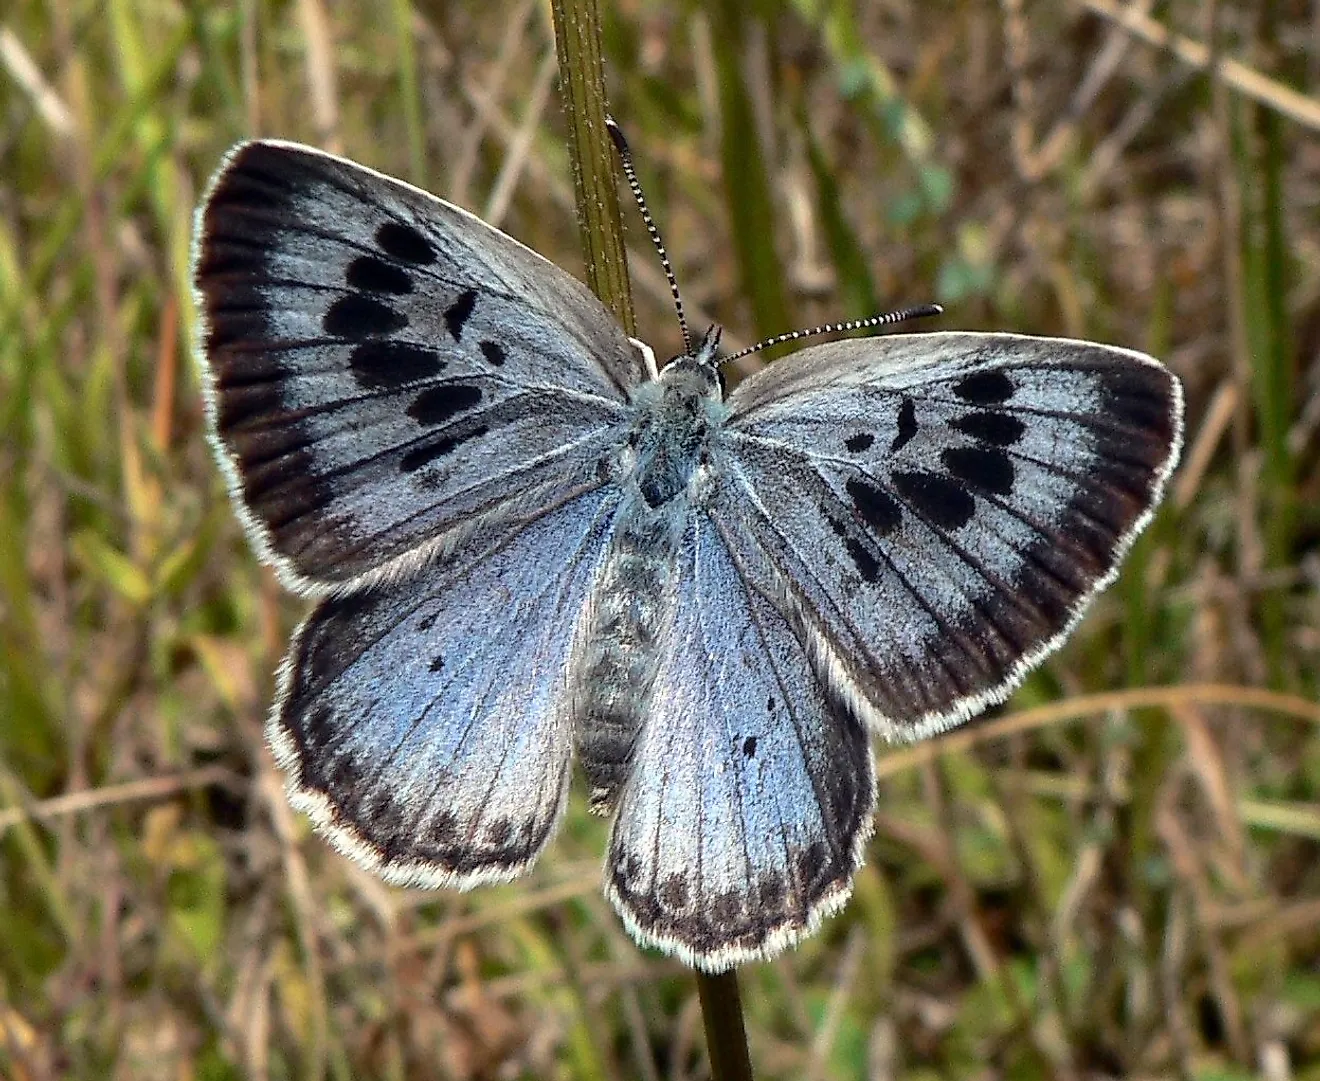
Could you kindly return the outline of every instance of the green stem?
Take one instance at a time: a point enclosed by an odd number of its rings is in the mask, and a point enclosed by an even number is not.
[[[635,326],[619,209],[612,145],[604,124],[606,109],[599,10],[596,0],[552,0],[561,92],[569,133],[569,148],[588,284],[633,335]],[[736,974],[732,971],[716,975],[695,971],[714,1081],[751,1081],[752,1076]]]
[[[601,26],[597,0],[552,0],[561,96],[568,125],[568,138],[587,284],[622,323],[629,336],[635,334],[635,324],[618,201],[612,144],[605,127],[606,104],[601,47]]]
[[[738,269],[742,293],[749,300],[756,334],[766,336],[797,325],[789,310],[781,265],[774,241],[774,230],[768,226],[776,218],[772,188],[755,122],[755,113],[743,71],[750,29],[755,19],[744,0],[719,0],[709,6],[714,56],[719,88],[722,170],[727,205],[731,220],[731,242]]]

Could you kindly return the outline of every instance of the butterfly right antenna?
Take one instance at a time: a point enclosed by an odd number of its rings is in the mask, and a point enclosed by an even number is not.
[[[659,232],[649,211],[634,167],[629,147],[620,128],[611,116],[606,115],[606,126],[619,155],[624,174],[651,240],[659,256],[670,290],[683,338],[685,356],[692,353],[692,337],[686,320],[676,279]]]
[[[943,314],[944,308],[938,304],[924,304],[861,319],[857,319],[784,333],[764,340],[721,358],[719,363],[724,364],[777,345],[821,335],[891,325],[919,318],[925,318]]]

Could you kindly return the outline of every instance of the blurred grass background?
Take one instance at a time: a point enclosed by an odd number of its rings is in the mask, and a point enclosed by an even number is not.
[[[1189,444],[1164,511],[1069,646],[994,716],[932,746],[879,752],[882,783],[877,834],[851,906],[797,952],[742,973],[752,1055],[762,1078],[1104,1077],[1320,1079],[1320,296],[1320,5],[1294,0],[707,1],[605,3],[612,109],[626,129],[697,327],[718,318],[730,345],[787,329],[935,299],[950,308],[941,325],[1093,337],[1155,352],[1186,381]],[[0,14],[0,1074],[14,1078],[699,1078],[707,1075],[693,981],[679,965],[633,948],[598,891],[604,830],[575,798],[560,837],[528,881],[463,895],[389,889],[334,854],[287,807],[260,734],[273,669],[298,610],[248,552],[203,439],[187,278],[191,207],[229,143],[255,133],[300,139],[349,155],[462,203],[581,274],[547,6],[527,0],[391,3],[14,0]],[[680,344],[659,270],[628,207],[639,326],[663,357]]]

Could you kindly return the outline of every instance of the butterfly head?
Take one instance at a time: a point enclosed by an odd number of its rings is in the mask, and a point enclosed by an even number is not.
[[[671,383],[678,379],[687,384],[696,384],[702,396],[718,400],[723,400],[725,387],[720,367],[724,360],[719,349],[722,327],[712,323],[695,347],[686,352],[673,357],[665,366],[662,374]]]

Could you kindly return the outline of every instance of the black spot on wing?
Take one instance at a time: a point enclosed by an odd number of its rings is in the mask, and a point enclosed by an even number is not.
[[[863,580],[869,583],[876,581],[879,574],[879,563],[860,541],[846,528],[826,513],[824,518],[843,542],[846,551]]]
[[[407,473],[412,473],[435,461],[448,455],[466,441],[485,435],[487,430],[483,425],[461,434],[444,437],[415,448],[404,454],[400,461],[400,471]]]
[[[410,293],[413,287],[412,281],[408,273],[400,267],[371,256],[364,255],[356,258],[350,262],[346,275],[347,282],[352,288],[364,291],[402,295]]]
[[[1005,372],[997,370],[988,370],[974,373],[965,377],[953,386],[953,390],[958,397],[977,405],[991,405],[1003,402],[1012,397],[1015,388],[1011,379]]]
[[[1007,495],[1011,493],[1014,481],[1014,467],[1008,456],[1003,450],[994,447],[972,446],[947,448],[942,453],[942,462],[951,474],[972,485],[999,495]]]
[[[874,444],[874,436],[867,433],[857,433],[845,439],[845,446],[847,450],[853,453],[861,453],[869,449]]]
[[[809,893],[816,895],[821,892],[829,875],[834,869],[828,857],[829,853],[827,847],[822,841],[814,841],[807,846],[793,853],[793,862],[797,878],[807,889]]]
[[[444,659],[443,655],[436,655],[428,666],[429,673],[438,673],[443,669],[444,663]]]
[[[758,737],[754,736],[748,736],[743,742],[742,751],[743,755],[749,759],[754,758],[756,753],[758,742]]]
[[[365,342],[355,347],[349,358],[350,371],[358,386],[364,390],[398,388],[414,382],[439,375],[445,366],[436,351],[409,343],[385,340]]]
[[[729,890],[716,896],[709,904],[710,917],[715,927],[728,927],[740,922],[743,915],[743,908],[740,897],[735,891]]]
[[[915,403],[910,397],[904,397],[900,405],[897,421],[897,433],[891,445],[891,453],[896,452],[909,442],[916,434],[918,429],[915,413]]]
[[[456,384],[428,388],[419,393],[407,410],[408,415],[424,426],[432,427],[441,425],[457,415],[474,407],[482,400],[481,388],[465,384]]]
[[[487,362],[495,366],[502,366],[506,360],[506,351],[498,343],[491,341],[483,341],[479,343],[480,351]]]
[[[447,328],[456,342],[461,340],[463,329],[474,310],[477,297],[476,291],[470,289],[463,292],[445,312],[444,316]]]
[[[377,299],[362,293],[349,293],[335,301],[327,311],[322,323],[325,334],[349,340],[358,340],[391,333],[404,328],[409,324],[406,315]]]
[[[954,530],[966,525],[974,515],[975,505],[973,496],[960,484],[941,475],[924,472],[897,472],[892,475],[892,481],[900,496],[923,517],[942,529]]]
[[[897,502],[888,493],[855,478],[847,481],[845,488],[859,517],[875,535],[882,538],[887,536],[901,524],[901,511]]]
[[[382,250],[396,260],[417,265],[428,265],[434,263],[437,258],[436,250],[423,234],[412,226],[398,222],[387,222],[379,227],[376,233],[376,240]]]
[[[440,847],[445,847],[453,844],[458,838],[458,822],[456,814],[451,811],[446,811],[437,815],[432,822],[428,831],[429,837],[432,843]]]
[[[674,910],[681,910],[687,907],[690,895],[688,884],[681,874],[675,873],[668,876],[658,892],[659,901],[667,908]]]
[[[496,821],[486,830],[485,842],[496,849],[501,849],[506,845],[512,833],[512,821],[507,817],[502,817]]]
[[[855,537],[845,536],[845,548],[863,580],[869,583],[875,582],[879,575],[879,563],[871,553]]]
[[[961,433],[981,441],[1001,446],[1011,446],[1020,441],[1025,433],[1026,427],[1023,421],[1008,414],[997,412],[974,412],[957,417],[950,421],[950,426]]]

